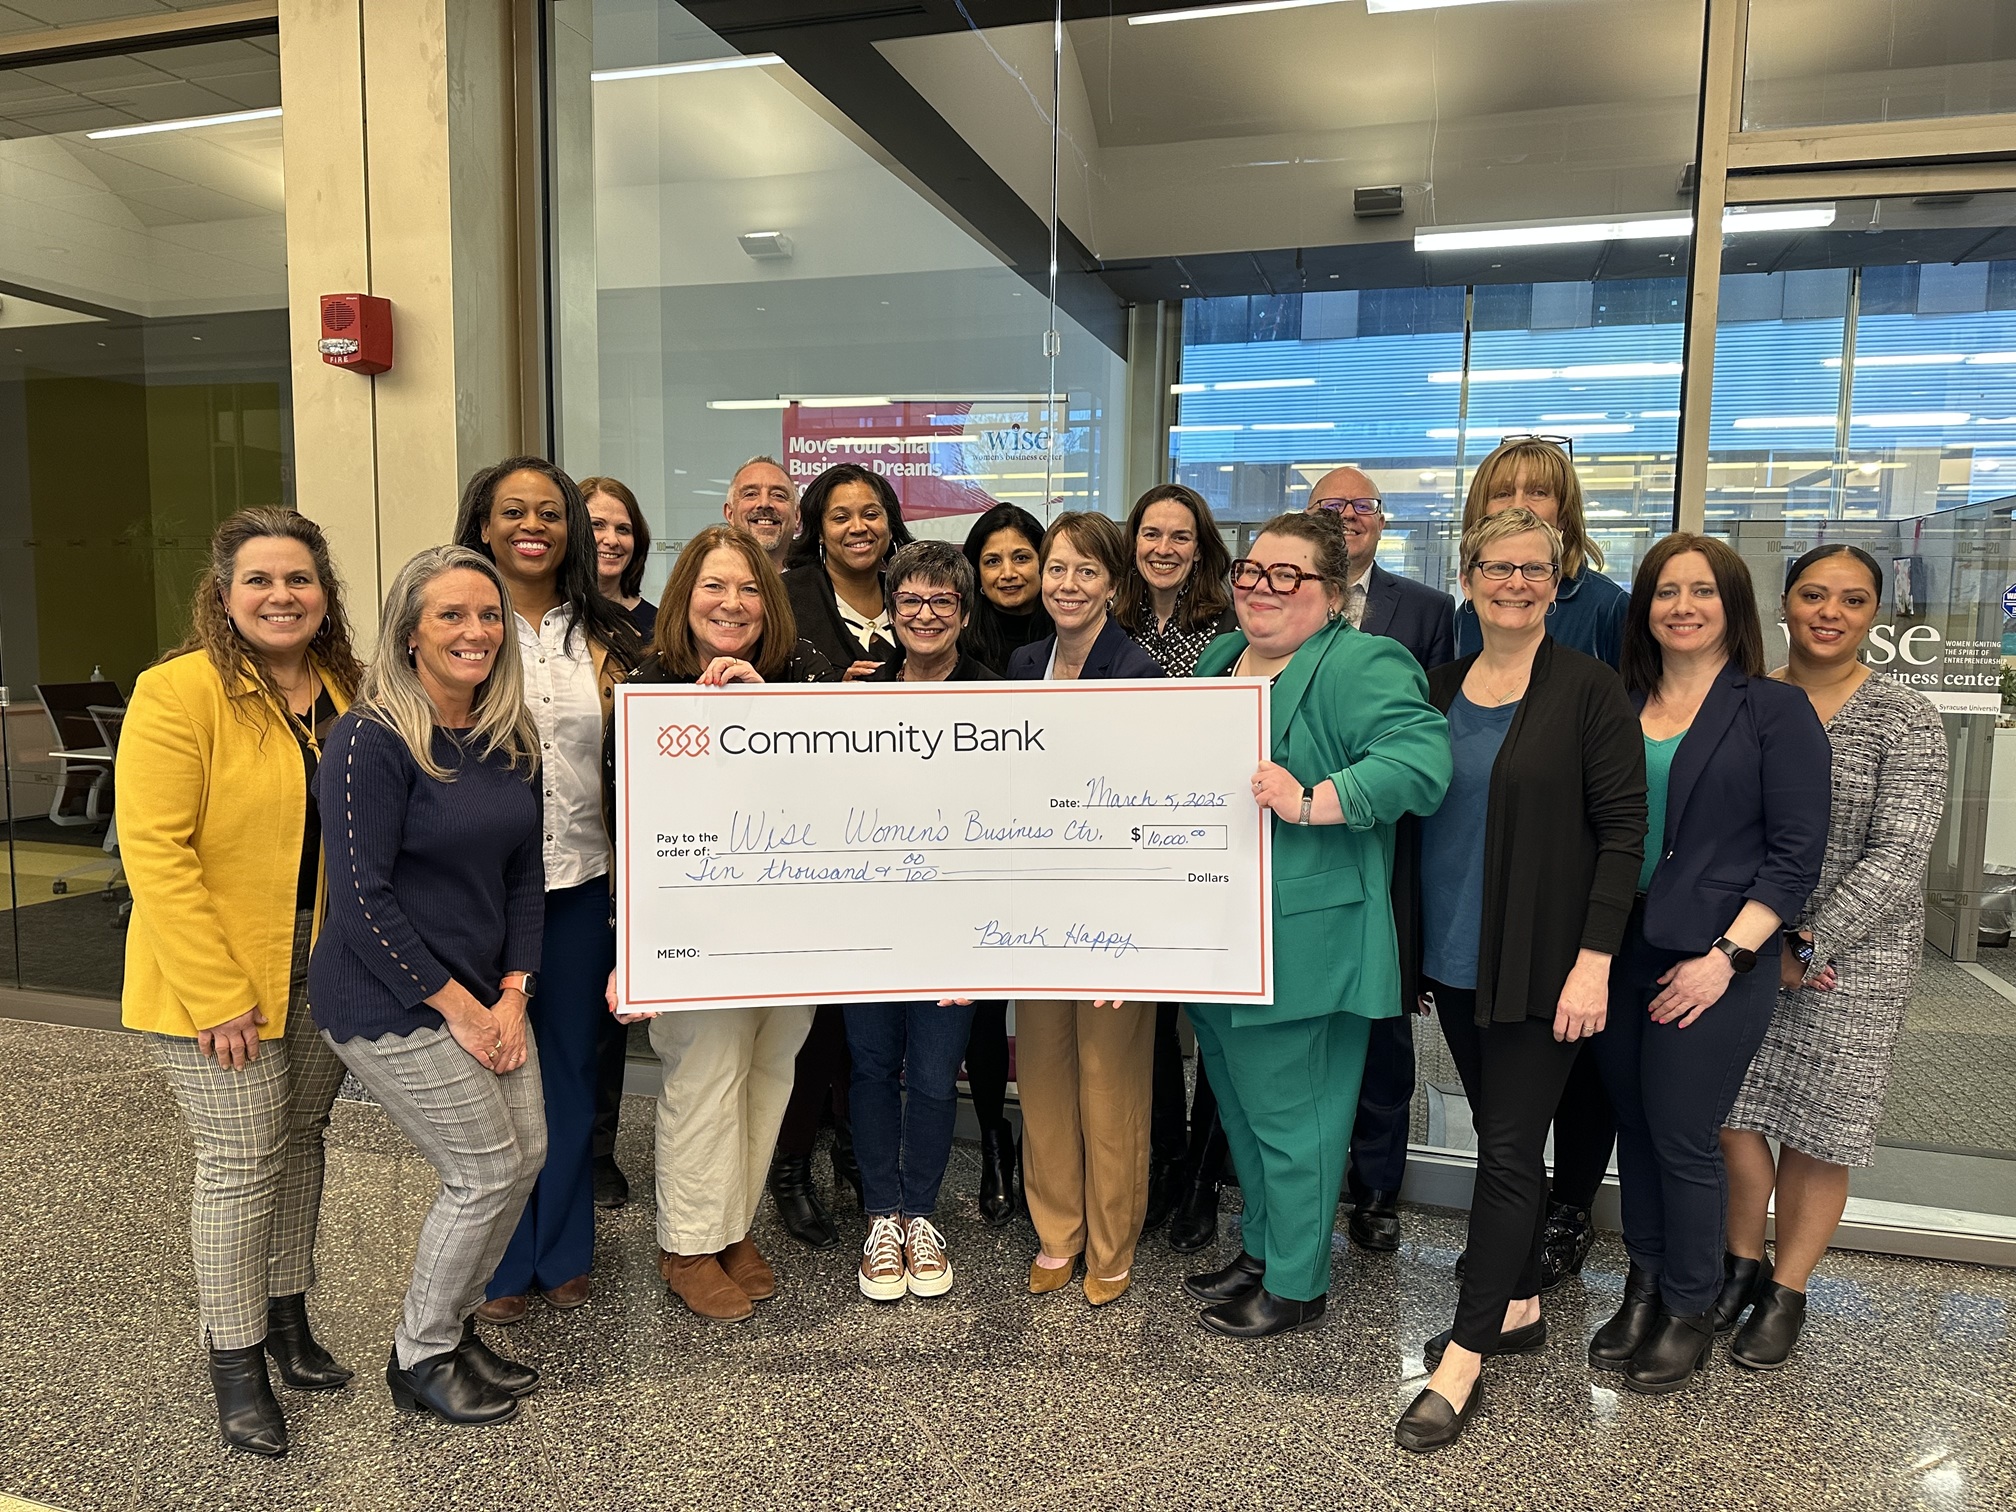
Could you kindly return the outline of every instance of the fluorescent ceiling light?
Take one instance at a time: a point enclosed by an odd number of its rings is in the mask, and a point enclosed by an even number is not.
[[[1413,243],[1416,251],[1482,250],[1598,243],[1619,240],[1678,238],[1691,234],[1694,222],[1690,215],[1637,216],[1603,221],[1580,221],[1509,224],[1445,230],[1416,230]],[[1764,211],[1726,210],[1722,224],[1725,235],[1819,228],[1833,224],[1836,213],[1833,204]]]
[[[1969,365],[2003,365],[2016,364],[2016,352],[1987,352],[1974,355],[1966,359]]]
[[[780,410],[790,407],[790,401],[779,398],[774,399],[727,399],[707,401],[706,407],[712,410]]]
[[[1368,14],[1394,13],[1447,7],[1451,6],[1490,3],[1501,3],[1501,0],[1365,0]]]
[[[280,107],[268,108],[89,131],[85,133],[87,139],[98,140],[145,135],[253,121],[279,118],[283,114]]]
[[[1316,386],[1317,380],[1312,377],[1298,377],[1215,382],[1210,386],[1213,392],[1224,392],[1308,387]]]
[[[1731,423],[1734,430],[1758,430],[1779,429],[1832,428],[1836,425],[1837,417],[1833,415],[1758,416],[1737,418]]]
[[[1936,412],[1900,412],[1851,416],[1851,424],[1891,428],[1915,428],[1957,426],[1967,424],[1972,418],[1969,412],[1940,411]]]
[[[1627,434],[1635,431],[1635,426],[1627,423],[1609,423],[1605,424],[1569,424],[1550,427],[1550,433],[1573,438],[1602,435]],[[1498,435],[1507,436],[1533,433],[1533,427],[1509,425],[1502,422],[1480,423],[1474,422],[1467,427],[1472,436]],[[1443,440],[1456,439],[1460,433],[1454,427],[1429,429],[1425,434],[1432,439]]]
[[[777,66],[785,62],[780,55],[765,53],[753,55],[738,55],[704,60],[593,71],[590,76],[592,82],[607,82],[632,79],[703,73],[739,69]]]
[[[1241,0],[1241,2],[1203,6],[1174,11],[1128,16],[1129,26],[1142,26],[1308,8],[1343,3],[1343,0]]]
[[[1870,368],[1908,367],[1961,364],[1968,360],[1963,354],[1890,354],[1884,355],[1855,356],[1854,363],[1855,369]],[[1843,365],[1840,357],[1823,358],[1823,368],[1838,369]]]
[[[1244,427],[1239,424],[1179,425],[1169,426],[1170,433],[1200,434],[1205,433],[1224,433],[1241,431]]]
[[[1335,429],[1334,422],[1282,422],[1280,423],[1255,423],[1251,428],[1257,432],[1310,431]]]
[[[1683,369],[1680,362],[1634,362],[1630,363],[1587,364],[1553,368],[1473,369],[1469,376],[1472,384],[1508,382],[1531,382],[1555,380],[1582,381],[1649,378],[1678,376]],[[1463,376],[1461,370],[1442,370],[1427,374],[1427,382],[1439,384],[1460,383]]]

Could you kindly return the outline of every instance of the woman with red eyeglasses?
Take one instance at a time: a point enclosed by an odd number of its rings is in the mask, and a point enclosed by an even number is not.
[[[1395,824],[1403,814],[1435,811],[1452,771],[1446,723],[1428,701],[1422,668],[1398,642],[1354,630],[1343,615],[1349,547],[1335,515],[1309,512],[1275,517],[1231,572],[1239,630],[1213,641],[1198,662],[1197,675],[1271,678],[1271,756],[1250,779],[1252,800],[1276,816],[1273,855],[1274,998],[1269,1006],[1188,1005],[1242,1192],[1242,1250],[1227,1267],[1185,1280],[1206,1328],[1234,1337],[1258,1338],[1320,1322],[1327,1302],[1334,1225],[1372,1020],[1400,1012],[1401,989],[1391,887]]]

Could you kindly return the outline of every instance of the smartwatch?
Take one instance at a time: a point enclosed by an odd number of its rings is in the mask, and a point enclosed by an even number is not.
[[[1725,936],[1716,940],[1712,948],[1725,954],[1735,972],[1739,974],[1748,973],[1757,964],[1755,952],[1740,946]]]
[[[528,1001],[536,998],[537,988],[537,973],[526,971],[506,973],[500,986],[506,989],[516,987]]]
[[[1815,956],[1815,943],[1808,940],[1796,929],[1789,929],[1784,932],[1784,944],[1802,965],[1810,968]]]
[[[1299,818],[1296,822],[1299,826],[1306,827],[1311,824],[1311,817],[1314,794],[1314,789],[1305,785],[1302,790],[1302,798]]]

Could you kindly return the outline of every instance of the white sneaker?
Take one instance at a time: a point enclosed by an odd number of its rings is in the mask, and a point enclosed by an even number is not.
[[[920,1216],[909,1220],[905,1242],[907,1254],[908,1292],[917,1297],[937,1297],[949,1290],[953,1283],[953,1269],[945,1250],[944,1237],[928,1219]]]
[[[863,1246],[863,1256],[858,1275],[859,1288],[864,1296],[877,1301],[893,1301],[904,1297],[906,1285],[903,1227],[895,1217],[883,1216],[874,1219]]]

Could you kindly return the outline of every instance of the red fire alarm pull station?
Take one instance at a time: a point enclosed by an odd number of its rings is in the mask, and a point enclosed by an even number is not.
[[[317,346],[324,363],[366,374],[375,374],[390,370],[393,360],[392,316],[389,299],[357,293],[329,294],[321,297],[321,337]]]

